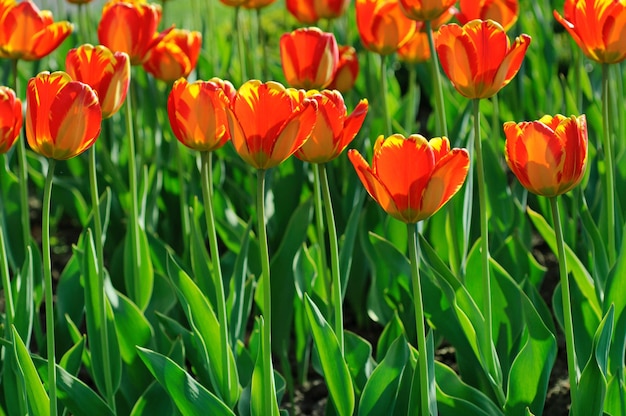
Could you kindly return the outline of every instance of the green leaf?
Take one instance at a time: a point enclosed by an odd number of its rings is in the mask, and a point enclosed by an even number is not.
[[[314,303],[306,293],[305,296],[305,308],[322,367],[331,398],[340,416],[348,416],[352,415],[355,405],[354,392],[348,367],[343,357],[335,334],[330,326]]]
[[[157,381],[153,382],[139,398],[133,407],[131,412],[131,416],[149,416],[157,414],[162,415],[173,415],[174,413],[173,403],[168,394],[161,385]]]
[[[139,249],[138,256],[139,270],[142,272],[140,276],[134,276],[135,265],[133,262],[132,248],[133,250],[132,227],[127,230],[124,245],[124,273],[126,288],[129,296],[142,311],[145,311],[150,301],[152,295],[154,279],[154,272],[150,254],[150,248],[146,233],[142,227],[138,225],[136,228],[138,235]]]
[[[349,331],[345,331],[344,336],[345,348],[344,357],[352,378],[357,397],[360,395],[375,366],[375,363],[372,357],[372,346],[368,341],[356,334]]]
[[[71,374],[75,376],[77,375],[81,365],[82,361],[82,356],[85,349],[85,345],[86,339],[83,335],[78,342],[77,342],[64,354],[59,362],[60,366]]]
[[[365,386],[359,403],[358,414],[363,416],[368,415],[380,415],[391,414],[394,409],[401,377],[406,365],[410,365],[409,358],[409,348],[404,336],[399,336],[391,346],[382,362],[375,368]]]
[[[624,357],[626,353],[626,254],[626,238],[624,238],[616,264],[609,274],[606,284],[604,302],[604,310],[607,311],[613,305],[615,312],[615,325],[613,331],[613,341],[609,355],[609,368],[613,374],[624,373]]]
[[[217,303],[217,298],[216,289],[211,276],[213,276],[212,267],[212,262],[206,247],[206,243],[202,229],[200,225],[198,216],[191,213],[191,241],[190,246],[192,270],[198,286],[208,299],[210,303],[214,308]]]
[[[263,361],[263,357],[269,356],[271,352],[267,351],[268,346],[265,346],[263,341],[259,338],[257,348],[256,360],[252,376],[250,395],[250,414],[253,416],[278,416],[279,412],[275,381],[269,384],[265,383],[265,366]],[[263,316],[259,316],[256,321],[258,328],[258,335],[262,336],[264,329],[265,331]],[[273,366],[270,360],[270,367],[273,373]],[[265,410],[270,408],[270,414]]]
[[[156,352],[137,346],[139,355],[155,378],[168,393],[176,405],[179,411],[185,416],[203,416],[207,415],[222,416],[230,416],[234,414],[225,404],[196,381],[182,368],[168,358]]]
[[[50,413],[50,401],[42,382],[38,374],[34,364],[28,351],[14,326],[13,328],[14,352],[17,359],[19,371],[23,377],[25,384],[29,407],[32,413],[38,415],[45,415]]]
[[[119,342],[119,350],[123,361],[130,364],[134,361],[137,354],[135,346],[147,346],[150,342],[153,336],[153,330],[149,322],[138,307],[128,298],[113,288],[108,280],[104,283],[108,293],[107,297],[115,318],[114,320]]]

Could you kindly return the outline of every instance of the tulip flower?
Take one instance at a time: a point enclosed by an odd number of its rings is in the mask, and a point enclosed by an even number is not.
[[[184,30],[174,28],[167,31],[153,47],[148,51],[145,62],[143,64],[144,69],[158,79],[168,82],[172,82],[182,77],[187,77],[195,67],[200,53],[202,38],[201,32]]]
[[[229,104],[229,100],[223,89],[216,82],[198,81],[191,83],[182,78],[174,83],[168,99],[168,114],[171,126],[175,136],[183,144],[192,149],[200,151],[212,151],[224,145],[230,138],[226,113],[226,108]]]
[[[230,81],[221,79],[217,77],[210,78],[208,81],[218,85],[223,91],[226,95],[230,104],[235,97],[238,92]]]
[[[321,19],[333,19],[339,17],[344,14],[349,4],[349,0],[286,0],[286,6],[288,11],[300,22],[304,24],[315,24]]]
[[[406,138],[398,133],[385,139],[381,134],[375,143],[372,167],[368,164],[358,151],[351,149],[348,153],[348,157],[354,166],[361,181],[368,192],[381,206],[389,214],[395,218],[406,223],[415,223],[431,216],[436,212],[460,189],[466,178],[469,166],[469,153],[464,149],[451,149],[447,137],[435,138],[428,141],[421,135],[415,134]]]
[[[536,194],[548,197],[560,195],[574,188],[582,180],[587,160],[587,145],[588,141],[586,119],[584,115],[577,117],[565,117],[559,114],[555,116],[545,116],[537,121],[516,123],[508,122],[503,125],[506,138],[505,156],[507,164],[523,186],[530,191]]]
[[[624,35],[626,28],[626,5],[623,1],[605,0],[566,0],[564,4],[564,15],[562,16],[554,10],[554,17],[565,28],[587,57],[600,63],[611,64],[623,61],[626,57],[626,42]]]
[[[49,54],[61,44],[71,34],[73,27],[68,21],[54,22],[52,13],[46,10],[42,11],[31,1],[25,1],[17,3],[13,0],[0,0],[0,58],[31,60],[37,60]]]
[[[442,26],[436,38],[436,48],[443,70],[459,93],[468,98],[474,99],[487,98],[492,96],[509,83],[519,70],[521,64],[531,40],[530,36],[523,34],[511,45],[509,39],[501,25],[494,21],[473,20],[463,26],[452,24]]]
[[[368,110],[368,103],[366,99],[361,100],[352,113],[348,115],[343,98],[339,92],[334,90],[326,90],[319,92],[312,90],[306,94],[317,101],[317,120],[309,138],[295,154],[299,159],[312,163],[326,163],[338,157],[357,134],[362,125]]]
[[[519,0],[460,0],[459,9],[455,14],[456,17],[461,24],[465,24],[472,20],[478,19],[485,20],[493,20],[497,22],[507,31],[512,27],[517,20],[518,16]]]
[[[11,89],[4,86],[0,86],[0,154],[3,154],[9,151],[15,141],[19,136],[23,121],[21,101],[16,96],[15,92]]]
[[[336,70],[339,58],[338,47],[335,37],[332,33],[323,32],[318,27],[296,29],[289,33],[283,34],[280,39],[280,53],[283,72],[288,84],[294,88],[311,89],[320,89],[326,87],[331,81]]]
[[[399,2],[402,9],[409,18],[419,21],[433,21],[449,10],[456,2],[456,0],[400,0]]]
[[[242,5],[244,8],[249,9],[259,10],[274,3],[277,0],[245,0]]]
[[[101,110],[96,92],[87,84],[73,80],[66,72],[42,72],[28,82],[26,97],[27,101],[26,118],[26,137],[31,148],[36,152],[48,158],[63,160],[77,156],[92,146],[99,134],[102,116]]]
[[[313,129],[316,118],[316,101],[311,98],[304,96],[304,91],[287,88],[276,82],[261,83],[257,80],[250,80],[241,86],[227,111],[229,125],[232,141],[237,152],[245,162],[258,169],[264,170],[278,165],[298,150],[309,136]]]
[[[344,93],[352,89],[355,83],[359,73],[359,63],[357,54],[355,48],[346,44],[345,46],[339,46],[338,50],[339,54],[339,59],[335,73],[331,82],[327,88],[337,90],[342,93]]]
[[[100,22],[97,29],[99,42],[113,51],[125,52],[130,56],[131,65],[138,65],[144,62],[148,50],[158,42],[157,28],[161,18],[162,9],[159,5],[140,2],[110,1],[104,5]]]
[[[419,23],[418,28],[408,42],[398,49],[397,53],[399,61],[415,64],[429,61],[431,57],[429,45],[428,34],[423,29],[421,22]]]
[[[123,52],[113,52],[103,45],[94,46],[89,44],[85,44],[69,51],[66,57],[66,71],[73,80],[85,83],[92,87],[97,92],[102,112],[102,117],[106,119],[119,111],[127,95],[130,81],[130,61],[128,55]]]
[[[402,11],[397,1],[387,0],[357,0],[356,5],[356,16],[357,26],[362,44],[369,50],[381,55],[388,55],[393,53],[411,38],[416,29],[415,22],[406,17]]]

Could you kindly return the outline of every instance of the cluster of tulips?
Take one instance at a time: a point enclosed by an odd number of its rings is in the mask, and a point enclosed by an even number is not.
[[[71,384],[76,378],[61,367],[55,349],[55,323],[50,231],[50,207],[56,161],[89,153],[90,224],[80,243],[87,307],[86,323],[90,349],[90,374],[104,400],[102,408],[115,415],[120,381],[119,356],[124,334],[113,323],[113,289],[105,261],[102,195],[98,188],[96,148],[103,120],[114,117],[125,104],[129,196],[124,253],[124,294],[141,316],[150,306],[154,264],[146,253],[150,245],[141,206],[132,96],[132,67],[141,67],[154,78],[168,84],[167,113],[172,133],[185,147],[199,152],[201,188],[208,243],[207,273],[192,280],[172,256],[166,268],[195,338],[197,351],[206,365],[210,387],[201,384],[166,357],[139,345],[127,354],[140,357],[182,414],[230,414],[279,415],[280,392],[272,358],[272,269],[267,234],[266,194],[267,172],[294,156],[310,167],[313,176],[317,238],[329,302],[327,311],[307,293],[300,297],[335,413],[345,416],[353,414],[360,395],[359,414],[376,414],[388,393],[373,394],[374,387],[356,388],[354,362],[348,358],[351,337],[344,332],[343,307],[347,277],[342,267],[328,171],[359,134],[371,105],[383,120],[372,149],[350,149],[346,154],[365,190],[389,216],[406,224],[415,345],[404,340],[388,351],[405,351],[409,381],[397,374],[395,396],[408,395],[403,402],[409,415],[455,414],[438,392],[443,370],[434,367],[435,321],[426,315],[421,270],[425,256],[420,245],[422,224],[449,202],[446,218],[453,223],[463,201],[450,199],[466,184],[464,228],[471,228],[472,183],[476,181],[480,230],[480,268],[468,271],[468,237],[450,236],[447,271],[455,277],[455,290],[463,292],[466,275],[480,273],[482,325],[469,342],[486,375],[485,388],[497,411],[507,414],[540,414],[546,391],[526,397],[504,390],[494,322],[492,285],[495,280],[490,252],[488,192],[480,117],[481,100],[491,99],[517,76],[532,39],[525,33],[511,41],[507,33],[519,16],[517,0],[461,0],[457,10],[455,0],[355,0],[356,24],[362,47],[380,57],[380,92],[358,102],[350,113],[342,94],[352,93],[360,72],[356,46],[338,44],[334,34],[315,27],[300,28],[279,37],[280,62],[287,87],[276,81],[247,79],[246,46],[240,29],[235,34],[240,87],[225,79],[191,80],[203,47],[201,33],[171,27],[159,32],[162,7],[139,0],[110,0],[103,6],[97,30],[99,45],[84,43],[66,53],[65,71],[41,72],[29,80],[25,90],[25,116],[17,90],[19,61],[37,61],[49,55],[71,36],[74,26],[68,22],[55,22],[49,11],[40,11],[32,1],[0,0],[0,58],[12,61],[12,88],[0,86],[0,154],[8,154],[7,165],[18,167],[22,236],[11,235],[6,249],[5,219],[0,224],[0,251],[5,302],[3,355],[14,363],[4,365],[5,381],[17,376],[16,391],[26,402],[17,407],[33,414],[58,414],[57,399],[72,413],[87,412]],[[586,413],[590,376],[579,370],[570,287],[567,248],[563,242],[558,197],[577,187],[585,175],[588,159],[588,133],[586,116],[555,114],[530,121],[503,123],[505,162],[524,188],[550,202],[559,264],[563,330],[565,337],[573,416],[609,412],[603,404],[607,380],[592,413]],[[245,384],[236,358],[243,347],[231,337],[232,318],[223,275],[215,212],[213,154],[228,144],[256,173],[256,226],[261,272],[256,280],[257,304],[255,359]],[[615,0],[566,0],[563,14],[553,14],[589,59],[603,64],[603,102],[604,138],[601,145],[606,202],[605,222],[608,263],[612,268],[618,260],[619,239],[608,93],[608,66],[626,59],[626,2]],[[24,140],[19,140],[23,124],[30,149],[47,159],[42,208],[42,270],[46,320],[46,374],[39,376],[27,348],[31,329],[18,326],[11,275],[16,276],[31,247],[28,158]],[[430,62],[435,121],[431,140],[412,131],[415,113],[404,134],[397,133],[388,106],[387,65],[391,55],[408,64]],[[439,65],[458,94],[473,101],[473,132],[466,149],[450,145]],[[351,8],[348,0],[285,1],[291,15],[304,25],[340,18]],[[221,0],[236,9],[235,25],[240,21],[239,8],[261,10],[274,0]],[[622,396],[619,409],[625,413],[623,351],[613,395]],[[550,369],[535,374],[539,387],[546,384]],[[86,41],[91,36],[81,24],[76,38]],[[182,211],[185,237],[190,233],[188,213]],[[262,55],[257,58],[267,79],[267,63]],[[550,334],[547,348],[556,351],[555,335]],[[200,400],[186,396],[194,389],[201,389]],[[622,322],[626,313],[623,303],[615,319]],[[190,197],[181,191],[181,206],[186,207]],[[72,0],[83,10],[89,1]],[[245,401],[240,390],[249,388]]]

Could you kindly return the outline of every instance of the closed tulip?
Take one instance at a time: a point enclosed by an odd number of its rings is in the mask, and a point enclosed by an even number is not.
[[[65,72],[43,72],[29,80],[26,93],[27,106],[26,113],[26,137],[31,148],[36,152],[48,158],[63,160],[77,156],[93,145],[100,132],[102,115],[96,92],[87,84],[75,81]]]
[[[507,164],[523,186],[530,191],[538,195],[549,197],[557,196],[569,191],[579,184],[584,174],[587,160],[588,137],[585,115],[566,117],[559,115],[553,116],[546,115],[537,121],[516,123],[508,122],[503,125],[506,138],[505,149],[505,156]]]
[[[358,151],[352,149],[348,151],[348,156],[366,190],[381,206],[389,214],[395,218],[406,223],[415,223],[431,216],[436,212],[460,189],[466,178],[469,166],[469,155],[467,151],[459,148],[451,149],[447,137],[434,138],[429,141],[417,133],[406,138],[398,133],[386,138],[380,135],[375,144],[372,165],[368,164]]]
[[[564,15],[562,16],[554,10],[554,16],[558,22],[562,24],[587,57],[597,62],[609,64],[621,62],[626,58],[626,2],[614,0],[566,0],[564,4]]]
[[[232,142],[237,152],[245,162],[258,169],[263,170],[277,166],[298,150],[309,136],[315,124],[317,104],[315,100],[305,96],[305,91],[285,87],[279,83],[270,81],[264,84],[257,80],[250,80],[243,84],[239,89],[227,112]]]
[[[334,34],[321,31],[318,27],[297,29],[280,37],[280,52],[282,68],[287,82],[291,87],[306,89],[320,89],[326,87],[331,81],[336,70],[339,58],[338,46]]]
[[[196,81],[190,84],[186,79],[182,78],[174,83],[168,98],[168,114],[171,127],[177,139],[186,146],[192,149],[200,151],[213,151],[224,145],[230,139],[226,109],[229,105],[229,100],[223,89],[218,83],[207,81]]]
[[[195,67],[200,53],[202,38],[201,32],[173,28],[166,33],[149,51],[143,64],[144,69],[158,79],[168,82],[172,82],[181,77],[187,77]]]
[[[400,0],[399,2],[404,13],[411,19],[419,21],[433,21],[449,10],[456,2],[456,0]]]
[[[15,92],[11,89],[4,86],[0,86],[0,154],[6,153],[12,146],[15,141],[19,136],[23,121],[21,101],[16,96]]]
[[[362,44],[369,50],[384,56],[394,53],[404,44],[409,41],[416,29],[415,22],[408,18],[402,11],[398,2],[393,0],[356,0],[356,16],[357,26]]]
[[[502,88],[508,84],[518,72],[531,40],[530,36],[523,34],[511,44],[502,26],[493,20],[474,20],[462,26],[450,24],[441,27],[436,38],[436,49],[443,69],[457,91],[465,97],[473,99],[488,98],[494,95]]]
[[[461,24],[465,24],[472,20],[478,19],[485,20],[491,19],[499,23],[505,30],[509,30],[517,20],[518,16],[519,3],[518,0],[460,0],[459,6],[459,10],[456,14],[457,19]]]
[[[66,70],[73,80],[88,84],[97,92],[100,103],[103,118],[109,118],[119,110],[124,102],[128,91],[130,80],[130,61],[128,55],[123,52],[113,52],[103,45],[94,46],[89,44],[85,44],[69,51],[66,57]]]
[[[343,93],[344,93],[352,89],[355,83],[359,73],[359,63],[357,54],[354,47],[348,45],[346,46],[339,46],[338,50],[339,52],[339,58],[334,76],[327,88],[330,89],[335,89]]]
[[[349,4],[349,0],[286,0],[286,6],[288,11],[300,22],[304,24],[315,24],[321,19],[334,19],[344,14]]]
[[[68,21],[54,22],[52,13],[46,10],[42,11],[31,1],[25,1],[17,3],[13,0],[0,0],[0,58],[31,60],[37,60],[49,54],[61,44],[71,34],[73,27]]]
[[[352,113],[349,116],[342,95],[337,91],[326,90],[319,92],[312,90],[306,94],[317,101],[317,120],[314,128],[309,138],[295,154],[299,159],[312,163],[325,163],[334,159],[341,154],[351,141],[355,138],[363,123],[368,111],[368,103],[366,99],[361,100]]]
[[[110,1],[104,5],[100,22],[97,30],[99,42],[113,51],[128,53],[132,65],[139,65],[143,63],[149,49],[158,41],[157,30],[162,11],[159,5],[135,1]]]

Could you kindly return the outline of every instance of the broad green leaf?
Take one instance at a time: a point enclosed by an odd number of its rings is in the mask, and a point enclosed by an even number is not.
[[[613,375],[608,381],[606,397],[604,407],[604,411],[611,415],[615,415],[626,414],[626,387],[620,379],[622,377],[619,375]]]
[[[168,415],[173,415],[174,413],[173,403],[165,389],[157,381],[153,382],[139,398],[133,407],[131,412],[131,416],[150,416],[158,414],[163,416]]]
[[[391,346],[382,362],[375,368],[363,390],[359,404],[358,415],[380,415],[391,414],[394,409],[401,377],[406,365],[410,365],[409,360],[409,348],[404,336],[399,336]]]
[[[29,408],[33,414],[40,415],[45,415],[50,413],[50,401],[45,389],[29,353],[28,350],[21,339],[17,330],[13,326],[14,353],[17,359],[19,370],[25,382]]]
[[[79,341],[72,346],[69,350],[65,352],[59,361],[59,366],[65,370],[72,375],[77,376],[82,362],[82,356],[85,350],[86,337],[82,336]]]
[[[138,235],[138,254],[139,258],[137,259],[140,275],[135,277],[134,272],[136,266],[133,262],[133,258],[132,251],[134,242],[132,236],[133,232],[131,227],[128,228],[124,243],[124,271],[125,283],[129,296],[142,311],[146,309],[150,301],[152,295],[154,279],[154,272],[151,260],[150,249],[146,232],[139,224],[136,228]]]
[[[207,415],[218,416],[230,416],[235,414],[229,408],[214,395],[207,390],[182,368],[168,358],[158,353],[145,348],[137,347],[139,355],[155,378],[168,393],[176,405],[179,411],[185,416],[203,416]]]
[[[346,288],[348,284],[352,262],[359,221],[363,204],[365,193],[361,190],[354,208],[351,212],[343,235],[340,239],[339,259],[340,265],[340,273],[342,281],[342,300],[345,295]]]
[[[343,357],[335,334],[332,329],[319,310],[307,294],[305,294],[305,308],[308,318],[316,348],[318,352],[326,383],[328,387],[331,398],[340,416],[348,416],[352,415],[355,405],[354,391],[348,367]]]
[[[356,394],[359,396],[363,389],[372,372],[375,367],[375,363],[372,357],[372,346],[369,342],[353,332],[345,331],[344,336],[345,348],[344,357],[352,378]]]
[[[137,353],[135,346],[147,346],[150,342],[153,336],[153,330],[150,324],[139,308],[128,298],[113,288],[107,279],[105,284],[108,294],[108,302],[113,310],[115,327],[118,335],[119,347],[122,360],[126,363],[133,363]]]
[[[376,359],[378,362],[382,361],[391,345],[401,336],[406,336],[405,328],[403,323],[395,312],[393,317],[384,328],[378,340],[376,351]]]
[[[613,305],[615,309],[615,324],[612,344],[609,356],[609,365],[610,371],[614,374],[621,372],[624,373],[624,357],[626,353],[626,254],[626,238],[622,240],[622,246],[616,263],[607,280],[604,302],[604,310],[607,311]]]
[[[250,395],[250,414],[253,416],[278,416],[279,414],[276,386],[273,376],[273,366],[270,359],[270,369],[272,372],[272,380],[269,385],[265,382],[266,378],[266,371],[264,363],[264,357],[270,356],[269,346],[259,338],[257,348],[256,360],[252,376]],[[263,316],[259,316],[256,321],[259,330],[258,334],[262,337],[265,327]]]
[[[251,305],[252,297],[250,290],[250,281],[248,278],[248,252],[250,244],[250,237],[253,221],[249,221],[247,226],[240,239],[240,250],[237,256],[233,273],[231,280],[231,285],[227,302],[227,310],[229,314],[229,325],[231,345],[235,344],[237,340],[242,339],[244,335],[246,322]]]
[[[212,262],[206,247],[206,241],[202,229],[200,225],[198,216],[191,214],[191,242],[190,246],[192,270],[198,286],[208,299],[210,303],[214,308],[217,303],[217,295],[215,286],[212,278],[213,274],[212,267]]]
[[[34,320],[35,308],[35,303],[34,282],[36,275],[39,271],[35,266],[35,261],[39,260],[33,256],[38,255],[39,251],[34,242],[27,248],[26,256],[22,268],[14,279],[14,290],[13,295],[15,312],[13,324],[26,345],[30,343],[32,328]]]

